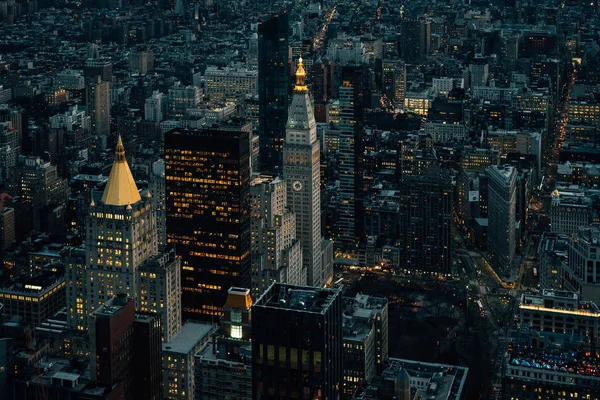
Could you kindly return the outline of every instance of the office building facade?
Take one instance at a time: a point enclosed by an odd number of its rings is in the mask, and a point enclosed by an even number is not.
[[[363,96],[364,84],[368,70],[364,67],[342,67],[342,84],[338,89],[339,97],[339,176],[340,183],[339,194],[339,216],[336,229],[337,236],[335,240],[336,249],[343,249],[349,252],[356,251],[357,244],[363,239],[364,232],[362,195],[363,183],[362,164],[364,149],[364,142],[363,109],[365,104]]]
[[[275,283],[252,305],[252,391],[254,400],[288,398],[337,399],[342,398],[343,378],[342,355],[342,301],[340,289],[324,289]]]
[[[250,213],[250,161],[249,124],[233,122],[201,130],[174,130],[165,134],[166,211],[168,244],[175,246],[182,262],[182,305],[184,318],[209,319],[221,316],[229,287],[250,287],[251,248]]]
[[[272,172],[279,171],[282,165],[283,157],[283,145],[286,132],[286,123],[288,118],[289,98],[289,59],[290,55],[288,39],[289,34],[288,17],[287,12],[282,12],[260,23],[258,29],[258,76],[259,118],[260,156],[263,172]]]
[[[422,174],[411,174],[403,176],[400,185],[400,210],[399,214],[400,266],[408,271],[447,275],[451,273],[453,248],[453,193],[454,189],[448,172],[436,166],[431,166]]]
[[[92,135],[99,136],[109,136],[111,131],[110,130],[110,82],[104,81],[99,77],[96,77],[96,80],[89,81],[86,85],[86,100],[87,112],[91,119],[91,129]]]
[[[279,282],[303,285],[306,284],[307,273],[302,264],[302,249],[296,233],[297,225],[296,215],[287,205],[287,186],[284,180],[266,175],[260,175],[252,180],[250,188],[251,198],[252,265],[252,298],[257,298],[274,282]]]

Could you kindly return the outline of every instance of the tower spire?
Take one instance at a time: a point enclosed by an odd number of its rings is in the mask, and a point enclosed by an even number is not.
[[[297,91],[305,91],[309,88],[305,85],[305,81],[306,73],[303,66],[303,61],[301,56],[298,61],[298,66],[295,74],[296,78],[296,84],[294,90]]]
[[[102,198],[102,202],[107,205],[121,206],[125,206],[136,203],[141,200],[141,197],[125,157],[125,151],[121,137],[119,134],[115,151],[115,158]]]
[[[117,146],[116,144],[115,153],[115,161],[118,162],[122,162],[126,161],[125,157],[125,153],[124,144],[123,146],[121,135],[118,135]]]

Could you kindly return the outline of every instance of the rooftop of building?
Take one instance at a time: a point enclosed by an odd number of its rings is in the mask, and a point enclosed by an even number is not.
[[[186,355],[190,353],[199,343],[203,341],[205,337],[215,330],[215,325],[208,323],[192,322],[188,322],[181,326],[181,329],[178,334],[169,342],[162,345],[163,352],[182,354]]]
[[[22,379],[27,379],[27,385],[62,386],[73,392],[83,393],[86,396],[91,396],[95,398],[104,394],[107,388],[93,384],[90,378],[90,372],[87,360],[82,359],[75,362],[66,358],[52,357],[48,357],[39,361],[40,369],[43,371],[41,375]]]
[[[544,253],[551,256],[556,256],[567,257],[568,248],[569,244],[569,235],[563,234],[556,234],[545,232],[542,237],[539,247],[539,252]]]
[[[417,388],[412,383],[418,379],[420,381],[427,381],[425,390],[421,389],[421,398],[433,400],[458,400],[462,398],[468,372],[467,367],[433,363],[428,363],[419,361],[402,359],[390,358],[387,365],[380,378],[376,378],[368,388],[364,391],[364,395],[356,396],[360,399],[378,399],[377,391],[383,386],[383,381],[395,381],[398,377],[403,375],[402,370],[407,374],[411,382],[411,388],[414,392]]]
[[[45,271],[34,277],[24,277],[26,278],[17,277],[0,285],[0,292],[24,293],[30,296],[34,295],[42,295],[44,294],[58,285],[64,284],[64,270],[62,269],[59,271]]]
[[[326,312],[329,307],[337,296],[341,295],[341,288],[317,288],[306,286],[292,285],[279,283],[275,283],[255,302],[254,306],[293,310],[305,312],[322,314]]]
[[[116,297],[108,301],[95,310],[93,315],[97,317],[107,317],[109,318],[115,315],[120,311],[125,308],[125,307],[131,300],[121,294]]]
[[[546,332],[536,332],[539,339],[543,338],[547,338],[549,342],[541,349],[531,347],[528,342],[525,344],[516,343],[508,352],[504,361],[509,365],[523,369],[530,369],[536,372],[542,370],[547,374],[578,375],[585,376],[594,379],[600,379],[600,362],[595,352],[590,353],[587,349],[577,349],[578,345],[573,343],[579,341],[578,337],[573,338],[571,335],[557,334]],[[506,373],[510,373],[510,368],[506,368]],[[532,334],[527,332],[521,332],[527,335]]]
[[[600,224],[596,223],[584,227],[580,227],[578,231],[575,236],[580,241],[585,242],[585,244],[595,246],[600,245]]]
[[[236,287],[232,287],[228,290],[228,294],[225,306],[230,308],[239,309],[243,309],[248,310],[252,305],[252,300],[249,289]]]
[[[125,150],[120,136],[119,135],[115,151],[115,160],[102,196],[102,203],[114,206],[130,206],[141,200],[140,194],[125,157]]]
[[[369,319],[374,318],[375,314],[383,312],[389,301],[385,298],[380,298],[359,293],[354,297],[343,297],[344,307],[344,314],[353,316],[362,319]]]
[[[490,175],[498,178],[503,180],[504,182],[508,184],[512,178],[516,173],[516,168],[507,165],[501,166],[494,165],[487,168],[486,170]]]
[[[360,342],[364,342],[367,336],[372,332],[374,328],[373,324],[361,319],[358,319],[351,316],[343,315],[343,324],[342,328],[343,336],[344,341]]]
[[[523,310],[535,310],[540,311],[591,317],[600,318],[600,310],[596,304],[592,302],[582,301],[578,293],[560,290],[556,290],[544,289],[541,294],[522,294],[519,308]]]

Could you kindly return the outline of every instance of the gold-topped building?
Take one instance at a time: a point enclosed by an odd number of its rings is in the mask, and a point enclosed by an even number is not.
[[[136,203],[142,199],[125,157],[125,152],[121,137],[119,135],[115,153],[115,159],[101,200],[105,205],[120,206],[125,206]]]
[[[296,84],[294,88],[294,91],[302,92],[304,91],[308,91],[308,87],[305,83],[306,73],[303,66],[303,59],[300,57],[298,61],[298,66],[297,70],[295,74],[296,78]]]
[[[330,281],[332,276],[331,261],[323,259],[323,249],[329,245],[321,236],[321,214],[320,203],[321,199],[320,180],[320,150],[316,132],[316,123],[314,115],[314,107],[304,80],[306,75],[303,66],[303,62],[300,57],[296,74],[296,84],[287,120],[285,141],[283,147],[283,177],[286,183],[287,206],[296,214],[296,238],[301,242],[302,264],[302,269],[306,274],[306,285],[320,287]]]
[[[122,141],[119,136],[117,143],[114,162],[108,181],[101,198],[98,193],[93,193],[86,222],[85,249],[85,265],[75,263],[69,267],[68,276],[76,276],[84,282],[83,286],[68,285],[67,290],[68,313],[76,318],[70,318],[71,329],[83,331],[87,330],[87,317],[100,306],[119,293],[125,293],[129,297],[135,299],[136,307],[142,304],[141,297],[148,295],[138,290],[139,267],[158,253],[157,240],[156,216],[152,209],[151,198],[140,194],[127,162]]]

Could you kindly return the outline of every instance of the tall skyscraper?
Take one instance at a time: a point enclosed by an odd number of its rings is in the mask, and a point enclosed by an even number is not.
[[[136,300],[136,305],[141,304],[137,287],[137,274],[139,266],[158,252],[157,241],[156,218],[151,206],[151,199],[147,192],[142,199],[127,163],[123,144],[119,136],[116,148],[115,160],[101,199],[97,204],[92,197],[87,220],[86,249],[86,281],[88,281],[85,305],[90,313],[117,294],[124,293],[129,297]],[[85,330],[85,321],[81,322]]]
[[[174,250],[151,258],[141,265],[136,276],[136,285],[139,301],[136,305],[137,310],[146,313],[152,313],[158,315],[161,323],[162,336],[163,342],[169,342],[178,334],[181,329],[181,266],[180,261],[175,255]]]
[[[406,66],[405,62],[399,59],[387,59],[382,62],[383,75],[382,77],[384,90],[389,99],[393,100],[397,108],[403,107],[406,89]]]
[[[511,166],[492,166],[485,169],[488,176],[488,221],[487,248],[490,259],[490,264],[501,276],[509,274],[515,254],[516,246],[515,234],[517,179],[517,172],[515,168]]]
[[[167,245],[166,228],[165,195],[165,165],[164,160],[160,159],[152,163],[152,173],[150,177],[149,186],[150,192],[152,196],[153,210],[156,214],[158,237],[158,245],[161,250]]]
[[[0,122],[0,183],[7,186],[16,182],[16,171],[17,159],[21,152],[20,150],[19,139],[20,134],[11,121],[4,122]]]
[[[222,314],[228,290],[231,286],[250,287],[251,244],[250,219],[250,124],[234,121],[200,130],[174,130],[165,134],[166,211],[168,243],[175,246],[182,263],[182,305],[184,318],[209,319]]]
[[[255,32],[253,32],[249,40],[249,45],[247,57],[247,69],[254,71],[258,70],[258,45],[259,47],[258,34]]]
[[[342,84],[339,88],[339,101],[340,105],[339,118],[339,169],[340,186],[339,218],[337,222],[337,229],[336,248],[341,248],[351,252],[356,249],[357,245],[362,239],[364,232],[362,197],[363,177],[362,170],[364,147],[364,137],[363,114],[364,102],[363,98],[364,82],[368,70],[364,67],[353,67],[349,66],[342,69]]]
[[[290,107],[286,129],[286,138],[283,148],[284,159],[283,170],[283,175],[287,185],[287,193],[288,205],[296,214],[296,221],[297,235],[302,247],[302,258],[303,268],[307,274],[307,284],[311,286],[322,286],[329,278],[324,275],[321,256],[322,239],[321,235],[320,186],[320,149],[317,137],[313,106],[307,87],[304,82],[305,76],[302,60],[300,57],[296,78],[296,83],[292,103]]]
[[[258,29],[258,74],[259,114],[260,159],[265,172],[279,171],[282,165],[283,153],[283,145],[286,129],[286,124],[289,105],[288,93],[289,89],[289,63],[290,53],[288,41],[288,14],[284,11],[260,23]]]
[[[252,298],[258,298],[273,282],[277,282],[306,285],[307,273],[302,264],[302,250],[300,242],[297,238],[297,224],[296,215],[287,205],[287,184],[281,179],[266,175],[260,175],[252,180],[250,189],[251,197],[252,264]]]
[[[425,19],[403,19],[401,23],[401,39],[400,43],[401,51],[401,56],[407,63],[412,64],[418,63],[422,60],[429,54],[431,38],[431,29],[430,22]]]
[[[167,118],[167,97],[162,93],[158,91],[154,91],[152,95],[145,100],[144,110],[145,110],[144,116],[146,120],[151,121],[161,122]]]
[[[287,399],[299,398],[312,399],[338,399],[342,397],[343,383],[342,349],[342,298],[340,289],[324,289],[275,283],[252,305],[252,391],[254,400]]]
[[[445,171],[436,166],[431,166],[421,175],[414,174],[404,175],[400,183],[400,204],[399,239],[401,244],[400,251],[400,267],[412,271],[428,272],[438,274],[451,274],[453,246],[453,186],[449,174]]]
[[[110,82],[103,81],[99,76],[93,81],[89,82],[86,86],[86,91],[87,111],[91,118],[91,126],[93,135],[106,137],[110,135]]]

